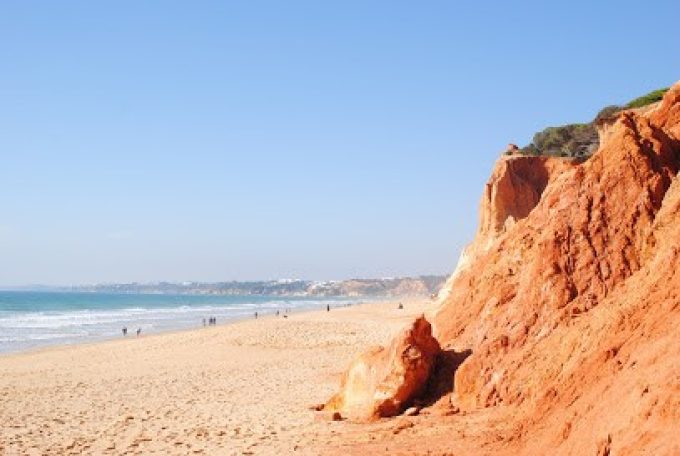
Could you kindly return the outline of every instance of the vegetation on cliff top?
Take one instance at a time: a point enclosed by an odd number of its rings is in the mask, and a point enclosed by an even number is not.
[[[519,154],[537,156],[542,155],[547,156],[570,157],[588,157],[598,149],[599,142],[596,125],[605,122],[612,121],[619,112],[625,109],[632,109],[642,107],[660,101],[669,88],[663,88],[651,92],[635,99],[623,106],[613,105],[603,108],[590,123],[570,124],[547,128],[535,134],[532,139],[531,143],[519,150]]]
[[[592,123],[586,124],[570,124],[558,127],[549,127],[535,134],[531,143],[527,146],[521,149],[520,153],[532,155],[568,156],[575,157],[584,156],[592,154],[597,143],[598,139],[597,131]]]
[[[669,90],[669,87],[653,91],[643,96],[637,98],[631,101],[627,104],[625,106],[626,109],[630,109],[642,107],[660,101],[665,93]]]

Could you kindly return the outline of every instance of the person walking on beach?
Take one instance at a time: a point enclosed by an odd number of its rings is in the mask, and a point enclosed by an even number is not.
[[[330,310],[330,306],[331,305],[327,304],[327,312],[331,311]]]
[[[126,336],[127,334],[127,327],[123,327],[122,330],[123,336]]]
[[[258,313],[257,310],[254,314],[255,319],[259,318],[258,317]]]
[[[141,327],[137,329],[136,333],[137,337],[139,337],[141,333],[142,330]]]

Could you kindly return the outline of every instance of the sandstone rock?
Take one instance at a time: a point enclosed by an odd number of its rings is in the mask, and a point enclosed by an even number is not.
[[[441,453],[471,453],[457,450],[458,441],[470,441],[490,454],[678,454],[677,424],[680,420],[678,327],[680,319],[680,83],[675,84],[657,105],[622,112],[608,128],[597,153],[582,162],[542,157],[503,156],[498,160],[480,204],[480,224],[473,243],[464,250],[457,268],[438,295],[440,305],[433,320],[435,336],[444,348],[471,351],[453,372],[453,391],[429,408],[424,424],[391,439],[402,455],[421,452],[423,438]],[[362,410],[376,411],[375,387],[366,386],[368,380],[385,378],[371,369],[386,370],[384,349],[376,349],[353,364],[333,405],[349,407],[354,399]],[[395,433],[400,432],[401,417],[393,423]]]
[[[672,421],[680,419],[680,401],[677,397],[677,366],[680,360],[675,329],[680,323],[680,105],[680,84],[676,84],[658,105],[633,112],[623,112],[611,126],[599,150],[582,164],[554,158],[509,156],[500,158],[485,190],[480,209],[480,225],[473,243],[465,249],[458,267],[441,293],[440,307],[434,319],[435,335],[443,346],[469,347],[473,354],[455,371],[453,401],[464,410],[503,404],[509,420],[528,438],[523,441],[525,454],[538,454],[556,442],[562,442],[558,454],[584,454],[596,447],[595,435],[610,435],[631,454],[652,448],[670,449]],[[657,402],[645,409],[630,393],[638,384],[651,385]],[[564,422],[571,422],[570,433],[563,434]],[[617,346],[616,357],[602,355]]]
[[[509,143],[503,153],[506,155],[510,155],[515,154],[519,152],[519,148],[516,144],[510,143]]]
[[[422,316],[417,319],[395,338],[388,347],[376,347],[363,354],[353,362],[342,378],[340,390],[326,405],[325,410],[336,411],[351,419],[360,421],[397,415],[423,390],[440,349],[439,343],[432,336],[430,323]]]
[[[663,99],[649,115],[651,122],[657,125],[662,129],[670,136],[676,140],[680,140],[680,84],[676,82],[665,95]]]
[[[474,241],[463,250],[453,273],[438,293],[439,304],[443,304],[455,286],[459,275],[469,270],[479,257],[487,253],[501,237],[519,221],[527,217],[536,206],[548,184],[568,170],[577,167],[572,161],[554,157],[516,156],[502,156],[498,161],[485,187],[479,207],[479,225]],[[519,269],[510,269],[513,273]]]

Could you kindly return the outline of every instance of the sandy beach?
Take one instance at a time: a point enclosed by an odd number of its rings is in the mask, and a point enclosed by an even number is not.
[[[354,428],[352,424],[325,420],[310,408],[328,399],[337,387],[341,373],[352,359],[371,345],[384,344],[412,317],[427,310],[430,300],[404,300],[404,309],[399,311],[397,302],[383,302],[295,314],[287,318],[273,316],[194,330],[41,350],[0,356],[0,453],[8,455],[75,454],[317,454]]]

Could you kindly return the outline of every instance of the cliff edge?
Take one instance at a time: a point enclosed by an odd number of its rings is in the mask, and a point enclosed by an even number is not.
[[[431,319],[435,336],[444,351],[471,353],[448,378],[452,385],[437,402],[463,414],[482,413],[491,422],[504,422],[503,431],[476,434],[493,453],[532,454],[584,454],[680,454],[680,442],[676,436],[680,415],[680,347],[676,328],[680,326],[680,112],[680,83],[676,83],[658,104],[644,111],[623,111],[609,128],[596,154],[583,162],[548,157],[506,156],[499,159],[482,196],[479,227],[473,242],[464,251],[456,269],[440,293],[439,307]],[[441,419],[446,429],[456,429],[457,415]]]
[[[533,182],[546,183],[536,204],[526,213],[535,195],[521,186],[503,184],[514,179],[506,158],[500,159],[484,194],[479,232],[469,249],[475,258],[450,281],[434,320],[435,333],[443,347],[470,348],[472,354],[455,373],[452,403],[465,411],[500,405],[513,407],[513,418],[523,430],[517,437],[528,450],[557,446],[563,454],[587,454],[603,440],[618,453],[634,454],[645,448],[673,452],[677,445],[674,423],[680,422],[680,353],[673,327],[680,324],[680,275],[678,269],[680,242],[679,180],[680,158],[680,84],[676,84],[655,108],[642,113],[624,112],[618,117],[596,154],[585,162],[554,166],[546,173],[546,161],[531,157],[516,157],[524,161],[521,176],[530,176]],[[523,439],[530,428],[541,425],[543,438]],[[504,194],[502,198],[488,198],[488,194]]]

